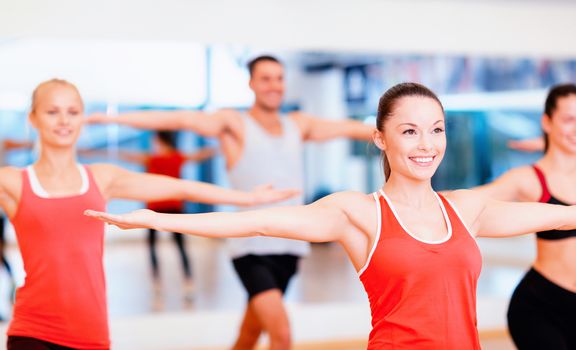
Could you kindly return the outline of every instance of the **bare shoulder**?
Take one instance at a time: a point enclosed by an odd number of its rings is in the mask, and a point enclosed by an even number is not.
[[[456,204],[464,204],[468,202],[472,202],[483,199],[487,198],[487,195],[477,191],[466,189],[459,189],[443,193],[444,196],[450,201]]]
[[[220,109],[211,114],[215,117],[221,118],[227,121],[232,122],[240,121],[241,119],[241,112],[235,109],[227,108],[223,109]]]
[[[508,170],[492,182],[479,188],[483,189],[487,189],[486,193],[494,197],[502,200],[523,201],[536,201],[540,195],[541,190],[536,172],[532,166],[523,166]]]
[[[22,175],[21,177],[22,169],[20,168],[9,166],[5,167],[0,167],[0,188],[6,191],[12,191],[20,189],[22,182]]]
[[[339,192],[327,196],[315,202],[316,205],[325,205],[339,210],[346,214],[351,221],[360,222],[371,222],[376,216],[376,203],[373,195],[360,192],[350,191],[345,191]]]
[[[112,173],[116,171],[121,168],[121,167],[108,163],[94,163],[87,166],[90,171],[96,176],[104,175]]]
[[[315,116],[301,111],[295,111],[287,114],[287,116],[293,120],[297,123],[300,124],[308,123],[315,119],[319,118]]]
[[[88,165],[88,168],[93,175],[95,180],[100,188],[105,188],[105,186],[119,174],[119,172],[124,169],[119,166],[107,163],[95,163]]]
[[[340,192],[337,192],[326,196],[318,200],[317,203],[335,205],[341,207],[356,206],[360,205],[364,205],[368,203],[374,203],[374,199],[372,195],[360,192],[352,191],[344,191]]]
[[[478,191],[463,189],[462,189],[444,193],[444,195],[461,215],[465,222],[469,223],[474,222],[476,217],[481,213],[490,197],[486,194]]]
[[[226,130],[234,132],[240,130],[242,130],[243,126],[242,114],[240,111],[233,109],[228,108],[224,109],[220,109],[211,114],[213,118],[219,118],[224,125]]]

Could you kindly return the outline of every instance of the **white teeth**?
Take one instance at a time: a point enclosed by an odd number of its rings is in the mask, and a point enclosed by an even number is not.
[[[433,159],[433,157],[417,157],[412,159],[416,161],[416,162],[423,163],[431,162]]]

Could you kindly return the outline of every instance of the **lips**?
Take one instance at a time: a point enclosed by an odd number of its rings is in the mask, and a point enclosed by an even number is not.
[[[415,157],[409,157],[409,159],[421,166],[427,166],[431,164],[435,158],[435,156],[419,156]]]
[[[70,129],[58,129],[60,130],[55,130],[55,134],[56,134],[60,136],[67,136],[71,135],[73,131]]]

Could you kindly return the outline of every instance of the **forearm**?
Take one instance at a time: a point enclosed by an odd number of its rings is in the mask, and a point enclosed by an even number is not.
[[[256,197],[255,193],[251,192],[247,192],[224,188],[222,187],[207,183],[195,181],[187,181],[181,180],[183,183],[180,188],[184,189],[183,199],[210,204],[219,204],[243,206],[251,206],[259,204]]]
[[[257,225],[250,212],[212,212],[214,213],[196,214],[171,214],[155,213],[150,222],[146,226],[153,228],[160,231],[175,232],[206,237],[219,238],[228,238],[258,236],[262,235],[261,230]]]
[[[201,112],[183,111],[141,111],[137,112],[128,112],[113,116],[109,116],[108,123],[116,123],[142,129],[159,130],[178,130],[183,128],[185,123],[185,118],[192,117],[195,113],[199,113]]]
[[[333,221],[318,220],[319,215],[326,214],[325,210],[309,206],[288,206],[240,212],[226,212],[199,214],[156,214],[152,222],[154,227],[163,231],[176,232],[209,237],[224,237],[228,238],[258,236],[264,236],[318,242],[334,241],[338,239],[340,233],[346,229],[347,223],[340,220],[345,220],[345,216],[336,216]]]
[[[309,136],[309,141],[325,141],[337,138],[346,138],[365,141],[371,141],[374,128],[374,126],[362,123],[362,122],[354,120],[328,121],[324,120],[314,120],[311,129]]]

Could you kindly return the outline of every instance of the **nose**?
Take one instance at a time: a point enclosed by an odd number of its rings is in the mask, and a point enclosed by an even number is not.
[[[431,149],[432,145],[430,138],[426,133],[422,133],[420,136],[418,144],[418,149],[420,150],[424,150],[426,151]]]
[[[61,113],[59,114],[58,123],[60,125],[68,125],[70,122],[70,116],[66,113]]]

